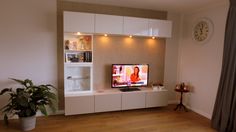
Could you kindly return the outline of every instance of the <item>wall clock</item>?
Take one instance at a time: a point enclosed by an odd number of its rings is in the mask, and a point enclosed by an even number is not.
[[[192,32],[192,36],[193,40],[197,43],[201,43],[201,44],[205,43],[209,40],[212,35],[213,31],[213,24],[211,20],[206,18],[202,18],[197,21],[196,22],[193,26]]]

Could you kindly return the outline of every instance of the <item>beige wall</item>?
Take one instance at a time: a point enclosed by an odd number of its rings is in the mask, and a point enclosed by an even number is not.
[[[58,0],[58,4],[59,10],[75,11],[80,12],[85,12],[103,14],[116,15],[125,16],[129,16],[147,18],[166,19],[167,15],[167,12],[165,11],[158,11],[143,9],[132,8],[113,6],[107,5],[89,4],[85,3],[71,2],[60,0]]]
[[[212,113],[219,82],[221,70],[223,52],[224,38],[226,20],[228,8],[228,4],[223,3],[218,5],[206,8],[194,13],[189,14],[184,16],[183,31],[183,36],[181,37],[180,50],[180,61],[179,59],[180,65],[180,76],[179,74],[180,81],[186,82],[192,86],[192,90],[186,97],[186,103],[190,108],[198,113],[203,115],[209,118],[211,118]],[[206,17],[212,20],[214,26],[214,30],[213,34],[211,38],[207,43],[198,45],[194,43],[191,36],[193,23],[199,18],[203,18],[201,17]]]
[[[2,0],[0,6],[0,48],[0,90],[6,87],[11,87],[14,83],[8,79],[9,77],[14,78],[24,79],[28,78],[33,80],[36,84],[43,83],[50,83],[57,86],[57,40],[56,36],[57,32],[56,25],[56,0]],[[6,104],[7,100],[7,96],[0,96],[0,107]]]
[[[107,42],[101,39],[103,37],[95,37],[94,54],[94,85],[95,89],[110,88],[110,70],[109,66],[113,63],[150,63],[152,71],[150,79],[154,81],[159,80],[163,83],[164,69],[165,40],[163,39],[158,40],[154,41],[146,38],[138,38],[134,37],[131,42],[129,39],[127,42],[127,37],[123,37],[119,36],[114,37],[107,37]],[[92,4],[79,3],[67,2],[63,2],[62,0],[58,0],[58,4],[57,8],[58,12],[58,19],[57,17],[58,25],[58,71],[59,103],[59,108],[64,110],[64,98],[63,69],[63,23],[63,11],[73,11],[82,12],[97,13],[114,15],[129,16],[148,18],[166,19],[168,13],[164,11],[157,11],[141,9],[130,8],[113,6],[108,6]],[[122,59],[117,56],[118,53],[121,56],[123,56]],[[153,56],[147,56],[151,54]],[[126,58],[125,56],[131,56]]]
[[[178,59],[179,49],[179,43],[181,35],[181,27],[182,15],[176,13],[170,12],[168,12],[168,14],[167,19],[172,21],[172,37],[168,39],[166,39],[166,49],[165,56],[164,81],[165,89],[166,87],[169,91],[169,103],[177,103],[176,93],[174,90],[176,85],[178,81],[178,63],[179,57]]]
[[[106,89],[111,88],[111,64],[149,64],[149,81],[157,81],[163,82],[164,72],[164,65],[165,45],[165,39],[156,39],[154,40],[150,38],[143,37],[136,37],[130,38],[127,36],[110,36],[106,37],[102,36],[95,36],[94,39],[93,53],[94,53],[94,89]]]

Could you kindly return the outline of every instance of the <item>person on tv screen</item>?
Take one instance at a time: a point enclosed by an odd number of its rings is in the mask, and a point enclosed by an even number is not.
[[[130,78],[131,82],[137,82],[141,80],[139,76],[139,71],[140,71],[139,67],[135,66],[137,67],[134,67],[134,71],[131,75]]]

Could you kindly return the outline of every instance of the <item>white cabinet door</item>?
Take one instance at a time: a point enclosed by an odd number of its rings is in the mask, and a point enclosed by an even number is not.
[[[170,38],[172,33],[172,22],[167,20],[161,20],[149,19],[149,35],[152,36],[167,38]]]
[[[164,91],[151,91],[146,93],[146,107],[152,107],[167,106],[168,104],[168,94],[167,90],[162,90]]]
[[[75,12],[71,12],[65,11],[64,14],[64,32],[75,32],[90,33],[94,33],[94,24],[95,14],[87,13]]]
[[[123,16],[106,15],[100,14],[96,14],[95,17],[95,33],[113,34],[122,34],[123,28]]]
[[[121,94],[119,93],[114,94],[116,93],[112,94],[107,94],[99,95],[95,95],[95,112],[99,112],[112,111],[121,110]]]
[[[77,96],[65,97],[65,115],[73,115],[78,114],[93,113],[94,111],[94,95],[84,95],[82,96]]]
[[[122,93],[122,110],[135,109],[141,108],[145,108],[145,92],[128,92],[126,93]]]
[[[124,35],[132,35],[143,36],[147,36],[149,35],[148,24],[148,19],[143,18],[129,17],[124,17],[124,28],[123,26],[124,30],[123,28],[124,32]]]

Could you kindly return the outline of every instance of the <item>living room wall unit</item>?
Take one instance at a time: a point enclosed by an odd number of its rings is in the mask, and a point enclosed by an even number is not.
[[[151,64],[152,73],[150,75],[150,80],[155,81],[159,80],[159,81],[163,82],[164,70],[165,39],[159,39],[153,40],[150,38],[139,38],[133,37],[132,39],[125,36],[110,36],[106,37],[102,36],[98,36],[94,35],[94,48],[93,46],[94,53],[94,89],[106,89],[110,88],[110,65],[113,63],[147,63]],[[80,3],[58,1],[58,44],[59,42],[58,49],[58,75],[59,97],[59,105],[60,109],[64,109],[64,80],[64,76],[62,72],[64,68],[63,65],[63,37],[63,11],[67,11],[84,12],[104,14],[126,16],[139,17],[148,18],[161,19],[165,20],[168,12],[139,9],[100,5]]]

